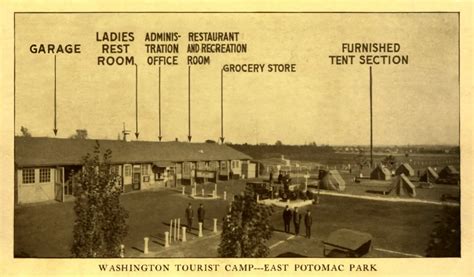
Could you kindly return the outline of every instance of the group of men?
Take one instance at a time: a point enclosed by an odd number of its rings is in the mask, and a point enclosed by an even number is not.
[[[287,204],[283,212],[284,229],[286,233],[290,233],[290,225],[293,218],[294,227],[295,231],[295,235],[299,235],[300,225],[303,215],[298,211],[298,207],[296,207],[292,211]],[[310,238],[311,236],[312,217],[310,209],[309,208],[304,216],[304,221],[306,232],[306,238]]]
[[[187,231],[190,232],[191,232],[194,215],[194,211],[191,203],[189,203],[188,206],[185,211],[185,216],[187,220]],[[198,222],[202,224],[203,230],[204,228],[205,210],[203,204],[201,203],[197,211],[198,218]]]

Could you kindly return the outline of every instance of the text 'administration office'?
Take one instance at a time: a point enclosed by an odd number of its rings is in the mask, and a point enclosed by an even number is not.
[[[83,157],[88,153],[92,153],[98,141],[103,152],[107,149],[112,150],[111,169],[121,177],[124,192],[157,188],[162,187],[173,187],[179,184],[187,185],[197,182],[215,182],[219,180],[227,180],[231,178],[258,178],[258,167],[256,163],[251,161],[251,157],[226,145],[211,143],[161,142],[105,140],[47,138],[34,137],[15,137],[15,203],[31,203],[51,200],[64,201],[65,197],[73,194],[72,174],[81,170]]]

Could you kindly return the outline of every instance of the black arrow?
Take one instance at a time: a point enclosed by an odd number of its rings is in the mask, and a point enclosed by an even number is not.
[[[190,66],[188,66],[188,140],[190,143],[192,138],[191,133],[191,73]]]
[[[137,140],[139,136],[138,125],[138,68],[137,64],[135,64],[136,68],[136,100],[136,130],[135,134]]]
[[[223,105],[223,72],[224,72],[222,68],[221,70],[221,135],[220,139],[222,144],[224,143],[224,129],[223,116],[224,118]]]
[[[56,54],[54,57],[54,128],[53,130],[56,137],[57,134],[57,130],[58,132],[57,125],[57,106],[56,89]]]
[[[159,111],[159,135],[158,137],[160,142],[162,140],[162,136],[161,121],[161,66],[159,67],[158,82],[158,89]]]

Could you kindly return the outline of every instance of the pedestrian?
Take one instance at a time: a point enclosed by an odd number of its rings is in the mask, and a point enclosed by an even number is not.
[[[187,208],[186,209],[185,214],[187,221],[187,227],[189,232],[191,232],[192,228],[193,214],[193,209],[191,203],[189,203]]]
[[[273,170],[271,170],[269,174],[269,183],[272,184],[273,182]]]
[[[298,212],[298,208],[296,206],[294,209],[293,215],[293,219],[295,231],[295,234],[296,236],[299,235],[300,222],[301,222],[302,215]]]
[[[305,223],[306,231],[306,237],[309,238],[311,237],[311,233],[312,219],[311,211],[308,209],[304,219]]]
[[[283,212],[284,229],[286,233],[289,233],[290,231],[290,226],[292,215],[291,209],[290,211],[288,204]]]
[[[205,214],[205,210],[202,203],[201,203],[199,207],[197,212],[198,214],[198,222],[201,223],[202,223],[202,227],[204,230],[204,222]]]

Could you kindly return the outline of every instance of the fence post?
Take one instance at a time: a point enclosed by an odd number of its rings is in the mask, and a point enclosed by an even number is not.
[[[213,230],[214,233],[217,233],[217,218],[214,218],[213,221],[214,221]]]
[[[165,232],[165,247],[169,247],[170,246],[169,243],[169,234],[170,236],[169,232]]]
[[[226,198],[227,194],[226,196],[226,191],[224,191],[223,196],[223,200],[226,200],[227,196]]]
[[[202,222],[199,222],[199,230],[198,237],[203,237],[202,226]]]
[[[186,239],[186,228],[184,225],[182,228],[182,241],[184,242],[188,241]]]
[[[144,254],[148,254],[148,242],[149,238],[147,237],[145,237],[144,240]]]

